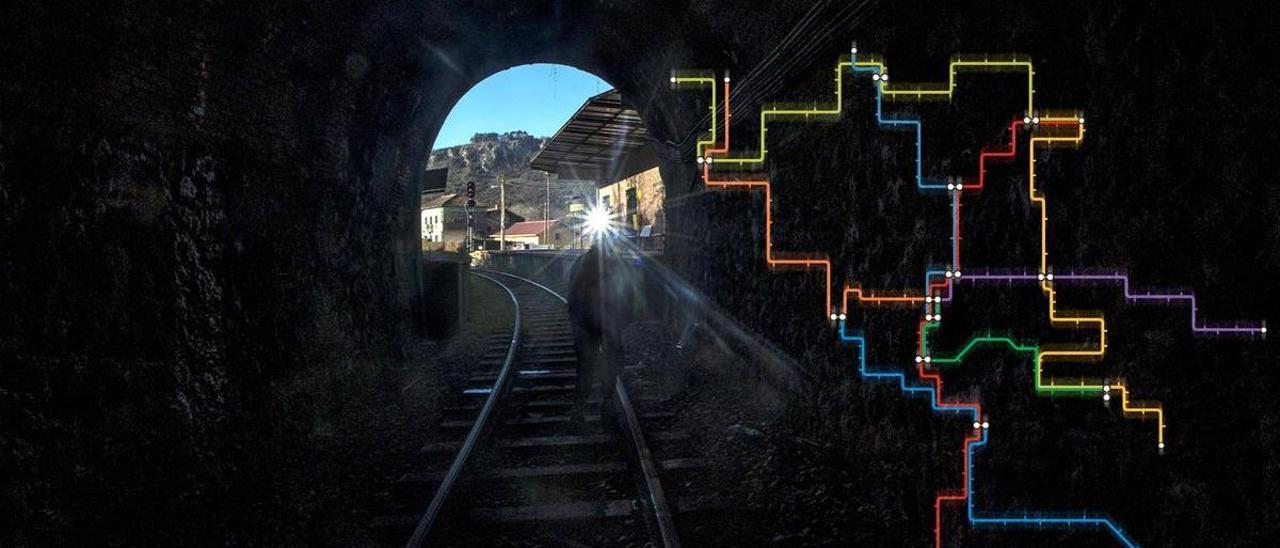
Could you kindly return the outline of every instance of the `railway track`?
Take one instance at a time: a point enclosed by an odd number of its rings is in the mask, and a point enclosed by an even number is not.
[[[401,503],[396,516],[380,518],[375,523],[387,544],[398,544],[408,538],[407,546],[600,545],[678,547],[680,543],[658,472],[674,474],[701,466],[701,459],[686,457],[655,459],[650,443],[673,455],[689,434],[668,428],[675,415],[661,410],[663,402],[645,401],[648,413],[637,413],[621,378],[616,387],[613,409],[602,409],[598,389],[589,401],[584,422],[572,421],[577,362],[565,299],[555,291],[530,280],[499,272],[481,271],[472,274],[505,291],[515,311],[511,332],[491,334],[477,367],[447,407],[440,428],[444,440],[423,447],[416,470],[399,477],[397,489]]]

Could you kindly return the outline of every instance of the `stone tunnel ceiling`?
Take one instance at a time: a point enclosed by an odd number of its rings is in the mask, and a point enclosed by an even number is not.
[[[273,399],[274,388],[328,367],[398,363],[411,354],[418,294],[418,174],[444,117],[469,86],[504,68],[532,62],[567,63],[616,85],[645,118],[668,188],[670,267],[757,332],[767,334],[822,381],[803,401],[858,401],[834,413],[813,403],[792,410],[849,446],[848,460],[861,466],[886,462],[884,531],[868,533],[868,542],[927,543],[931,532],[917,528],[937,486],[922,479],[957,475],[951,436],[920,406],[853,380],[849,351],[834,344],[828,322],[796,310],[824,291],[819,276],[764,267],[761,196],[706,193],[694,163],[694,142],[707,123],[703,96],[670,89],[673,68],[728,70],[735,78],[734,112],[751,119],[764,102],[823,100],[832,64],[854,42],[888,57],[896,81],[937,81],[951,54],[1017,52],[1037,61],[1037,86],[1052,104],[1077,106],[1090,117],[1090,137],[1079,151],[1058,151],[1041,176],[1054,183],[1055,256],[1065,265],[1120,266],[1152,286],[1194,286],[1214,318],[1263,318],[1280,307],[1280,197],[1270,156],[1277,145],[1277,75],[1255,63],[1278,46],[1265,6],[1189,6],[1157,2],[1046,6],[912,2],[332,2],[166,4],[14,3],[0,9],[0,347],[4,436],[14,468],[10,514],[54,530],[109,530],[117,542],[215,531],[246,518],[233,512],[150,534],[104,524],[131,517],[157,496],[179,511],[201,497],[235,501],[231,486],[254,473],[255,442],[289,439],[281,417],[308,412],[314,401]],[[1276,388],[1275,343],[1221,344],[1165,335],[1186,326],[1182,316],[1137,311],[1114,328],[1133,335],[1115,358],[1168,408],[1184,447],[1163,458],[1118,442],[1080,445],[1056,441],[1073,417],[1068,404],[1016,398],[991,405],[1050,417],[1044,431],[1019,430],[1040,460],[1014,468],[1019,452],[1005,453],[988,466],[1014,475],[989,495],[995,500],[1069,500],[1083,508],[1104,508],[1149,545],[1248,542],[1280,519]],[[788,202],[775,219],[782,248],[827,250],[838,273],[858,273],[869,287],[906,287],[918,276],[913,266],[946,260],[927,243],[947,238],[909,184],[911,142],[880,133],[865,116],[780,128],[769,138],[777,157],[767,170]],[[926,146],[955,153],[929,166],[934,172],[962,174],[1003,130],[991,113],[1017,93],[1015,79],[995,77],[956,97],[954,110],[932,105],[951,130]],[[1034,243],[1014,238],[1031,227],[1015,189],[998,189],[975,211],[974,262],[1034,256]],[[77,521],[76,507],[110,500],[129,470],[159,470],[176,462],[190,468],[190,479],[133,493],[97,521]],[[1116,420],[1094,437],[1148,445],[1143,426]],[[998,383],[1024,374],[1017,364],[992,358]],[[1073,481],[1020,491],[1067,466]],[[733,126],[737,143],[753,143],[753,122]],[[999,323],[990,310],[974,307],[973,325]],[[870,442],[879,423],[896,425],[894,438]],[[127,439],[139,450],[83,442],[104,438]]]

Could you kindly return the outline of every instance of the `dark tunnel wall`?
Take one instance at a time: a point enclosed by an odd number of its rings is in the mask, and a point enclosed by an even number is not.
[[[842,445],[874,496],[866,505],[869,542],[926,541],[932,489],[953,484],[957,429],[889,390],[852,381],[850,357],[808,305],[820,305],[818,277],[763,268],[761,198],[702,192],[689,162],[704,103],[699,93],[669,91],[666,77],[675,68],[731,69],[740,85],[735,142],[750,144],[758,102],[825,100],[830,66],[854,38],[868,51],[885,53],[897,81],[940,80],[951,53],[1018,51],[1036,58],[1042,105],[1084,108],[1092,123],[1083,150],[1054,152],[1043,177],[1051,182],[1053,254],[1064,265],[1123,266],[1150,285],[1190,285],[1202,295],[1202,313],[1215,318],[1263,318],[1280,303],[1273,281],[1280,271],[1275,168],[1265,159],[1276,144],[1276,75],[1255,69],[1252,60],[1276,48],[1271,11],[1222,6],[1178,7],[1155,2],[1034,8],[1010,3],[675,2],[330,2],[227,3],[12,3],[0,8],[0,346],[6,442],[12,466],[7,531],[20,521],[58,540],[79,531],[111,530],[110,540],[160,540],[187,533],[219,538],[251,518],[252,497],[235,489],[254,476],[263,448],[289,438],[283,418],[317,412],[307,395],[281,400],[276,389],[311,371],[407,363],[414,355],[413,305],[417,292],[417,173],[444,117],[468,87],[500,69],[527,62],[563,62],[617,84],[645,117],[660,153],[669,202],[669,261],[675,270],[812,367],[824,381],[793,413]],[[1169,407],[1180,451],[1162,461],[1150,456],[1146,424],[1087,418],[1102,431],[1087,447],[1133,438],[1141,442],[1085,451],[1065,424],[1080,411],[1073,404],[1025,398],[1004,409],[1052,417],[1019,430],[1038,451],[1068,451],[1063,460],[1090,463],[1060,500],[1111,511],[1151,543],[1231,539],[1278,521],[1280,504],[1255,490],[1280,476],[1275,435],[1273,344],[1186,340],[1184,315],[1151,315],[1171,337],[1131,328],[1137,346],[1118,348],[1124,368]],[[880,288],[911,284],[922,265],[946,258],[927,242],[940,229],[916,224],[934,210],[905,185],[907,141],[887,135],[858,115],[833,125],[779,128],[770,171],[777,181],[778,248],[832,252],[838,273]],[[971,105],[996,115],[1000,83],[954,103],[920,108],[926,119],[968,128],[929,149],[961,152],[928,160],[927,172],[970,173],[977,148],[1000,139],[999,120],[958,113]],[[993,213],[976,213],[975,232],[997,234],[1026,216],[1015,192],[993,193]],[[222,510],[144,530],[119,525],[163,499],[176,517],[213,499]],[[1009,235],[973,252],[995,266],[1022,264],[1030,245]],[[180,462],[190,474],[121,498],[115,488],[135,475],[156,473]],[[1251,405],[1227,410],[1196,395],[1204,384],[1224,385],[1206,371],[1225,371],[1234,395]],[[1114,467],[1142,470],[1128,490],[1096,492],[1090,482],[1112,480]],[[1001,500],[1038,501],[1012,483],[993,486]],[[1210,480],[1196,476],[1198,462],[1231,463]],[[1141,358],[1186,355],[1165,371]],[[853,109],[868,113],[868,88],[857,86]],[[1237,440],[1213,431],[1221,421],[1239,426]],[[1016,473],[1052,475],[1056,461]],[[1017,380],[1018,363],[999,370]]]

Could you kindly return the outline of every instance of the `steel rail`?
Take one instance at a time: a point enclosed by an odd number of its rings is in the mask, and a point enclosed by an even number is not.
[[[476,272],[471,273],[504,289],[510,298],[514,309],[514,321],[510,343],[503,365],[481,410],[426,511],[423,515],[407,545],[411,548],[417,548],[423,545],[443,506],[471,456],[482,441],[486,432],[491,428],[498,402],[510,384],[511,372],[521,341],[521,314],[519,301],[512,289],[495,278]]]
[[[655,546],[669,548],[679,548],[681,544],[674,525],[673,516],[660,481],[656,465],[623,382],[620,378],[615,384],[615,400],[621,411],[620,418],[625,421],[624,428],[628,443],[634,454],[641,470],[646,491],[646,506],[651,514],[652,527],[656,532]],[[483,272],[505,276],[528,283],[545,291],[567,305],[567,299],[552,289],[535,281],[516,275],[498,271],[482,270]],[[590,382],[579,378],[577,382]]]

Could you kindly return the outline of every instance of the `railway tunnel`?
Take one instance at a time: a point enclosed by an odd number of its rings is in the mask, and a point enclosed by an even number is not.
[[[386,394],[431,384],[432,374],[388,388],[383,378],[432,358],[439,349],[423,341],[418,202],[423,162],[449,110],[472,85],[505,68],[535,62],[566,64],[599,75],[617,87],[644,120],[667,190],[668,242],[662,268],[764,346],[736,348],[740,356],[784,355],[787,383],[763,369],[707,376],[720,383],[774,386],[761,414],[722,433],[749,447],[759,432],[773,444],[759,461],[805,464],[795,479],[755,491],[753,516],[785,516],[790,504],[822,509],[821,520],[761,520],[773,545],[933,543],[935,492],[961,486],[966,420],[938,418],[926,403],[858,378],[857,353],[828,322],[820,271],[768,268],[766,245],[828,254],[836,280],[897,289],[918,282],[921,267],[947,264],[948,202],[917,197],[912,161],[931,176],[968,176],[988,146],[1007,144],[1007,106],[1026,84],[1012,75],[961,75],[954,101],[883,106],[932,123],[916,144],[908,132],[879,128],[871,82],[848,78],[848,114],[834,121],[769,125],[771,196],[710,190],[695,158],[712,116],[705,94],[672,88],[673,70],[695,69],[733,78],[733,140],[749,151],[761,138],[760,110],[773,101],[811,106],[831,100],[831,68],[854,47],[883,54],[895,82],[945,82],[951,55],[1015,52],[1035,60],[1037,101],[1079,109],[1089,121],[1089,136],[1076,150],[1052,149],[1042,161],[1056,265],[1096,273],[1117,266],[1149,286],[1191,287],[1200,295],[1202,316],[1264,319],[1280,305],[1279,195],[1273,184],[1277,77],[1255,62],[1278,44],[1268,19],[1234,6],[950,4],[919,2],[334,2],[160,4],[20,3],[0,8],[0,388],[6,484],[0,542],[16,544],[354,544],[364,540],[366,518],[330,508],[375,504],[337,487],[361,462],[336,440],[359,418],[365,447],[395,446],[375,433],[393,417],[435,412],[430,395],[415,409]],[[993,509],[1100,510],[1145,545],[1261,542],[1278,517],[1274,343],[1191,339],[1184,309],[1121,305],[1124,293],[1079,292],[1080,307],[1117,313],[1110,329],[1115,366],[1169,411],[1170,452],[1155,454],[1147,421],[1124,421],[1114,408],[1034,395],[1027,359],[993,351],[952,386],[969,395],[999,387],[984,403],[997,415],[974,497]],[[974,263],[1001,267],[1035,262],[1034,222],[1021,170],[992,163],[962,244]],[[957,301],[938,340],[957,348],[967,332],[1050,323],[1033,292]],[[960,505],[941,518],[949,537],[966,545],[1113,542],[1107,531],[1089,527],[1047,531],[971,527]],[[911,363],[914,326],[885,328],[895,349],[870,348],[872,363]],[[315,492],[330,505],[317,509],[304,502]],[[890,322],[867,316],[867,331]]]

